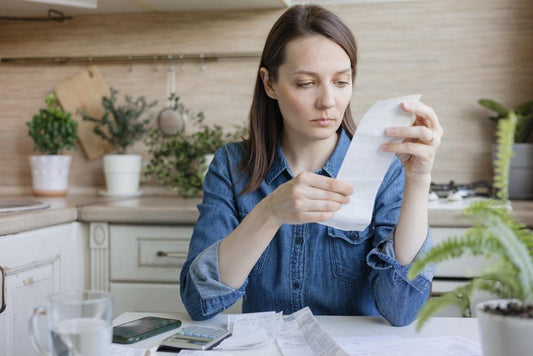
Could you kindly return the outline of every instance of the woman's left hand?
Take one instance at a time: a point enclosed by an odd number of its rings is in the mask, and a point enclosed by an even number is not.
[[[407,180],[425,181],[431,178],[431,171],[436,153],[441,141],[443,130],[435,113],[432,108],[418,101],[416,102],[403,102],[401,106],[404,111],[414,114],[416,117],[412,126],[406,127],[388,127],[385,133],[389,136],[403,139],[398,143],[386,143],[381,146],[384,151],[395,152],[397,156],[403,164]]]

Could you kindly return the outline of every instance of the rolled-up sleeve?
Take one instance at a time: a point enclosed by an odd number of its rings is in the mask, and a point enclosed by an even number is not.
[[[393,238],[388,238],[383,241],[367,255],[367,263],[372,269],[370,276],[371,285],[378,310],[392,325],[401,326],[411,323],[416,317],[418,311],[428,299],[431,286],[431,282],[437,268],[432,266],[425,269],[413,280],[408,279],[407,274],[412,264],[402,266],[395,258]],[[425,241],[414,260],[431,248],[431,237],[429,231]]]
[[[431,287],[431,282],[436,270],[435,266],[428,267],[413,280],[408,279],[407,274],[412,264],[402,265],[397,261],[394,251],[394,234],[403,195],[404,172],[398,159],[391,167],[380,189],[374,211],[375,236],[374,241],[374,247],[367,255],[367,265],[371,267],[371,271],[369,275],[372,291],[378,312],[393,325],[402,326],[411,323],[416,317],[419,310],[428,299]],[[429,250],[432,245],[429,227],[426,239],[417,254],[415,260]]]
[[[182,267],[180,275],[180,292],[182,301],[191,318],[195,320],[204,320],[212,317],[233,305],[244,293],[247,281],[237,290],[222,283],[220,279],[218,257],[219,243],[236,228],[239,223],[236,211],[233,187],[231,180],[228,155],[225,146],[216,152],[205,179],[204,184],[204,194],[202,203],[197,206],[200,214],[191,238],[187,260]]]
[[[182,299],[191,318],[198,320],[208,319],[233,305],[244,293],[247,281],[238,289],[234,289],[222,283],[220,279],[218,264],[218,249],[220,244],[220,240],[207,248],[196,257],[189,266],[186,276],[187,283],[187,288],[182,288]]]

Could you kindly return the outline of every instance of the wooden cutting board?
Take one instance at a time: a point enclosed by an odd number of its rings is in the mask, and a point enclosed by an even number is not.
[[[98,118],[102,117],[104,113],[104,109],[102,105],[102,96],[110,96],[110,91],[102,75],[96,66],[91,66],[76,75],[64,81],[55,88],[55,92],[63,109],[72,113],[72,117],[78,122],[78,139],[83,150],[87,158],[91,160],[100,157],[112,149],[111,144],[97,136],[93,131],[96,123],[84,121],[78,111],[81,110],[92,117]]]

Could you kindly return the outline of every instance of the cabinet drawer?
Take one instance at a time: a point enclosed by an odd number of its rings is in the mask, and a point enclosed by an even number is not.
[[[181,300],[179,284],[149,283],[111,283],[110,285],[110,290],[113,296],[113,317],[116,317],[126,312],[155,312],[159,313],[170,312],[187,312]],[[236,314],[242,312],[242,297],[231,307],[222,313]]]
[[[457,259],[449,260],[438,264],[437,271],[435,277],[466,278],[476,276],[479,272],[481,270],[489,264],[494,262],[494,259],[486,259],[481,256],[464,255]],[[436,228],[431,228],[432,239],[434,245],[438,244],[453,236],[460,236],[468,229],[464,228],[449,228],[440,227]]]
[[[125,312],[184,312],[185,308],[182,303],[178,284],[141,283],[110,283],[110,290],[113,296],[114,309],[113,313],[115,317]]]
[[[180,226],[110,225],[110,271],[111,281],[133,281],[156,282],[179,282],[179,274],[182,266],[186,259],[193,226]]]

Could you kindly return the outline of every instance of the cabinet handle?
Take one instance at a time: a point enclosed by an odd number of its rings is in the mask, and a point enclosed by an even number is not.
[[[188,254],[187,252],[171,252],[159,251],[156,253],[158,257],[166,257],[177,258],[186,259]]]
[[[6,308],[6,298],[7,292],[6,279],[6,275],[5,268],[1,266],[0,265],[0,269],[2,284],[2,289],[1,293],[2,295],[0,309],[0,313],[2,313]]]

